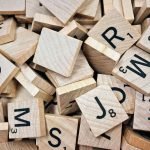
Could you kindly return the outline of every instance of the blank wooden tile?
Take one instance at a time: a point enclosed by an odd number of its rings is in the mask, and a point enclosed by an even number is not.
[[[129,145],[133,145],[132,146],[137,148],[140,149],[144,150],[148,150],[150,146],[150,140],[146,138],[145,138],[131,129],[132,128],[126,128],[124,135],[125,138]]]
[[[0,55],[0,71],[1,69],[0,76],[0,93],[4,90],[8,83],[9,83],[19,70],[17,67],[6,58],[1,54]]]
[[[82,80],[65,86],[60,87],[56,89],[56,93],[58,105],[59,110],[60,114],[64,114],[63,115],[75,112],[78,110],[78,107],[75,100],[76,98],[89,91],[96,87],[96,82],[93,78],[89,78],[89,79]]]
[[[35,52],[35,51],[39,37],[39,35],[24,28],[20,27],[17,30],[16,40],[12,42],[6,44],[0,45],[0,52],[7,56],[7,57],[15,62],[19,65],[21,65],[27,61]]]
[[[111,74],[112,71],[114,67],[118,61],[121,55],[117,52],[110,48],[105,45],[104,45],[100,42],[99,42],[94,39],[90,37],[84,42],[83,51],[89,63],[95,71],[99,72],[97,73]]]
[[[126,113],[119,102],[117,98],[114,94],[111,89],[108,85],[101,85],[96,88],[88,92],[77,98],[76,99],[77,103],[86,119],[95,137],[97,137],[102,134],[106,132],[116,126],[120,124],[124,121],[128,119],[128,117]]]
[[[0,143],[7,142],[8,142],[8,122],[4,122],[0,123]]]
[[[47,10],[44,6],[40,4],[39,0],[26,0],[26,12],[25,17],[32,19],[33,19],[36,13],[45,14],[46,15],[53,16],[51,12]]]
[[[105,16],[112,8],[113,10],[113,0],[104,0],[104,12]]]
[[[97,83],[98,87],[100,85],[106,84],[104,85],[109,85],[116,96],[126,112],[127,113],[132,114],[134,113],[135,99],[135,90],[131,88],[131,87],[114,77],[115,76],[107,75],[99,74],[97,79]]]
[[[78,119],[72,118],[74,117],[70,117],[54,115],[47,114],[46,116],[45,114],[46,119],[47,131],[47,136],[45,137],[38,138],[36,143],[39,147],[39,150],[45,149],[43,150],[56,149],[64,149],[75,150],[76,144],[77,129],[78,125]]]
[[[94,18],[96,15],[96,14],[98,7],[99,4],[99,0],[86,0],[78,10],[77,13],[78,14],[82,16],[85,16],[90,18]]]
[[[34,58],[33,62],[50,70],[60,74],[67,77],[71,76],[74,66],[80,50],[82,43],[82,42],[78,40],[62,34],[46,28],[43,28],[41,34],[39,41]]]
[[[1,5],[0,10],[0,14],[10,15],[17,14],[25,14],[25,0],[7,0],[3,1],[5,0],[0,0],[0,7]]]
[[[71,83],[73,83],[84,79],[89,78],[93,76],[93,72],[94,72],[90,66],[89,65],[85,57],[82,52],[80,52],[77,58],[72,74],[70,77],[65,77],[58,74],[54,72],[48,70],[46,73],[47,76],[55,86],[55,87],[59,87],[70,84]]]
[[[1,149],[4,150],[37,150],[37,148],[35,144],[35,143],[30,140],[25,140],[27,141],[17,141],[1,143],[0,146]]]
[[[87,36],[87,29],[83,26],[78,23],[74,20],[70,22],[61,30],[60,29],[60,33],[62,33],[62,34],[77,38],[77,39],[81,40],[85,40],[85,39]]]
[[[122,136],[122,140],[121,149],[124,150],[142,150],[140,149],[135,147],[127,143],[126,139],[123,137]]]
[[[32,62],[28,65],[33,69],[44,73],[47,71],[47,69],[36,64]]]
[[[0,23],[0,45],[3,44],[10,42],[15,40],[16,30],[16,23],[14,19],[12,18],[8,18],[10,19],[7,19],[4,21]]]
[[[92,133],[90,128],[84,116],[82,116],[81,119],[79,135],[78,142],[79,145],[94,147],[98,148],[109,149],[118,150],[120,149],[121,139],[122,125],[119,125],[109,131],[98,137],[94,137],[93,133]],[[117,139],[116,137],[117,135]]]
[[[117,11],[123,16],[124,16],[122,4],[122,0],[113,0],[113,7],[116,8]]]
[[[23,74],[22,72],[19,72],[16,77],[15,77],[18,82],[30,93],[33,97],[41,99],[45,101],[46,100],[50,100],[48,101],[52,100],[53,97],[42,90],[29,81]]]
[[[140,38],[140,34],[136,31],[133,28],[128,21],[123,18],[119,12],[114,9],[110,11],[101,19],[99,21],[88,33],[89,36],[102,43],[111,48],[112,48],[121,54],[122,54],[128,49]]]
[[[145,18],[149,16],[150,12],[150,0],[144,0],[144,2],[142,6],[139,10],[135,17],[134,24],[138,24],[142,23]]]
[[[141,36],[142,32],[141,25],[140,24],[138,25],[132,25],[133,28],[138,31]]]
[[[150,23],[150,18],[146,18],[142,23],[142,33],[149,27]]]
[[[8,111],[9,129],[9,137],[10,139],[19,138],[32,138],[44,136],[46,135],[45,121],[44,112],[44,108],[43,101],[38,99],[31,100],[29,99],[25,101],[19,101],[11,103],[8,104]]]
[[[41,89],[45,92],[50,95],[53,95],[55,93],[55,89],[54,86],[47,81],[43,78],[33,70],[26,64],[25,64],[21,66],[21,70],[24,76],[32,83],[37,87]]]
[[[3,106],[3,102],[0,101],[0,122],[4,122],[4,117]],[[1,100],[1,99],[0,98],[0,100]]]
[[[58,0],[39,0],[43,5],[57,17],[62,23],[66,24],[77,11],[83,3],[86,0],[74,0],[70,1],[66,0],[60,0],[62,1]]]
[[[150,25],[147,29],[142,35],[139,41],[138,41],[136,45],[142,49],[148,52],[149,54],[150,52]]]
[[[150,54],[147,53],[135,46],[133,46],[125,53],[119,62],[113,70],[113,74],[118,78],[128,84],[132,87],[136,89],[138,91],[146,95],[150,94],[150,73],[149,75],[150,69],[150,61],[149,63],[150,58]]]
[[[126,20],[128,20],[131,24],[134,20],[134,16],[132,4],[132,0],[122,0],[122,4],[124,16]]]
[[[150,96],[145,96],[142,94],[138,92],[136,92],[136,99],[135,104],[134,119],[133,128],[139,130],[150,131],[150,125],[149,127],[150,117]]]
[[[53,30],[59,30],[63,28],[64,26],[56,17],[42,14],[38,13],[36,13],[34,17],[34,19],[32,23],[32,31],[37,32],[41,32],[42,28],[45,27],[49,28]]]
[[[136,15],[140,9],[142,7],[145,0],[134,0],[133,2],[133,6],[134,14]]]

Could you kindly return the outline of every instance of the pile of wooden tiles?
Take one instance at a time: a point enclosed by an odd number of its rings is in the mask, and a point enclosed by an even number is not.
[[[0,150],[98,150],[102,149],[117,150],[150,150],[150,46],[150,0],[0,0]]]

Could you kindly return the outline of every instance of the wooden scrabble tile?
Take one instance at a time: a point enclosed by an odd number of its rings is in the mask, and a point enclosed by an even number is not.
[[[33,69],[41,72],[45,72],[44,73],[48,70],[47,69],[32,62],[28,65]]]
[[[1,97],[5,97],[12,98],[16,96],[16,86],[17,88],[16,81],[15,80],[11,80],[6,87],[2,92],[0,95]]]
[[[19,70],[17,67],[6,58],[1,54],[0,55],[0,93],[5,89],[8,83],[9,83]]]
[[[44,112],[44,108],[43,101],[38,99],[30,100],[31,99],[27,100],[26,98],[26,101],[18,101],[11,103],[8,104],[8,119],[10,128],[9,131],[9,137],[10,139],[21,138],[32,138],[44,136],[46,135],[45,121]]]
[[[7,142],[8,140],[8,122],[4,122],[0,123],[0,143]]]
[[[39,0],[26,0],[26,12],[25,17],[26,17],[32,20],[34,17],[36,13],[38,13],[46,15],[53,16],[51,12],[47,10],[44,6],[40,4]]]
[[[128,20],[131,24],[134,20],[134,15],[132,5],[132,1],[130,0],[122,0],[122,4],[124,16],[126,20]]]
[[[143,22],[142,25],[142,34],[150,25],[150,18],[146,18]]]
[[[81,16],[77,15],[74,17],[75,20],[82,25],[95,25],[95,23],[96,23],[100,20],[102,16],[102,12],[101,5],[102,5],[100,1],[98,7],[95,18],[93,19]]]
[[[146,95],[150,94],[150,73],[149,75],[150,67],[150,61],[149,63],[150,58],[150,54],[147,53],[135,46],[133,46],[125,53],[119,62],[113,70],[113,75],[114,75],[118,78],[126,83],[137,90],[138,91]]]
[[[0,100],[0,123],[3,122],[4,122],[4,115],[3,108],[3,104]]]
[[[91,147],[80,145],[78,149],[79,150],[95,150],[93,149],[95,148]]]
[[[78,109],[78,107],[75,100],[76,98],[89,91],[96,87],[96,82],[93,78],[89,78],[89,79],[82,80],[65,86],[60,87],[56,89],[56,93],[58,105],[59,110],[60,114],[64,114],[63,115],[76,112]]]
[[[9,18],[9,19],[4,20],[6,21],[0,22],[0,45],[3,44],[10,42],[15,40],[16,30],[16,23],[14,19],[13,18]]]
[[[140,24],[138,25],[132,25],[133,28],[138,31],[141,36],[142,32],[141,25]]]
[[[132,114],[134,113],[135,99],[135,90],[131,88],[131,87],[114,77],[115,76],[107,75],[99,74],[97,79],[97,83],[98,87],[100,85],[109,85],[113,91],[115,95],[118,99],[122,106],[126,112],[127,113]]]
[[[124,15],[122,4],[122,0],[113,0],[113,7],[116,8],[117,12],[118,11],[123,17]]]
[[[150,25],[147,29],[142,35],[139,41],[138,41],[136,45],[142,49],[148,52],[149,54],[150,52]]]
[[[0,21],[4,21],[4,18],[1,14],[0,17]]]
[[[42,90],[29,81],[23,74],[22,72],[19,72],[16,77],[15,77],[18,82],[30,93],[33,97],[45,100],[50,100],[48,101],[52,100],[53,97]]]
[[[121,149],[124,150],[143,150],[141,149],[137,148],[127,143],[126,139],[123,137],[122,136],[122,140]]]
[[[15,17],[18,23],[24,23],[31,24],[33,19],[29,18],[28,18],[24,15],[15,15]]]
[[[84,116],[82,116],[81,119],[79,135],[78,142],[79,145],[94,147],[106,149],[114,149],[118,150],[120,149],[121,139],[122,125],[119,125],[105,133],[98,137],[94,137],[94,136]],[[117,139],[116,137],[117,135]]]
[[[93,76],[93,72],[94,72],[89,65],[85,57],[82,52],[80,52],[77,58],[73,71],[71,77],[65,77],[58,74],[49,70],[46,73],[47,76],[50,80],[55,86],[55,87],[59,87],[73,83],[81,80],[89,78]]]
[[[136,99],[135,104],[134,119],[133,128],[139,130],[141,130],[150,131],[150,125],[149,127],[150,117],[150,96],[144,96],[143,94],[136,92]]]
[[[150,12],[150,0],[144,0],[144,2],[142,6],[136,15],[135,18],[134,24],[138,24],[142,23],[145,18],[149,16]]]
[[[84,42],[83,51],[89,63],[95,71],[99,72],[97,73],[111,74],[112,70],[118,61],[121,55],[117,52],[112,49],[107,47],[107,46],[102,44],[102,43],[97,41],[93,38],[90,37]]]
[[[108,85],[101,85],[96,88],[88,92],[77,98],[76,99],[77,103],[86,119],[95,137],[97,137],[102,134],[106,132],[116,126],[120,124],[124,121],[128,119],[128,117],[126,113],[119,102],[117,98],[114,94],[111,89]],[[107,127],[106,125],[107,123]]]
[[[95,19],[93,18],[95,18],[99,3],[99,0],[86,0],[78,10],[77,13],[78,14],[82,16],[86,16],[87,17]]]
[[[134,0],[133,2],[133,6],[134,14],[136,15],[140,9],[142,7],[145,0]]]
[[[26,64],[25,64],[21,66],[21,70],[24,76],[33,84],[37,87],[44,91],[46,93],[50,95],[53,95],[55,93],[55,89],[54,86],[47,81],[38,74],[33,70]]]
[[[65,26],[61,31],[60,29],[60,33],[62,33],[62,34],[77,38],[77,39],[84,40],[85,40],[85,39],[87,36],[87,29],[83,26],[78,23],[74,20],[72,21]]]
[[[25,0],[7,0],[3,1],[5,0],[0,0],[0,7],[1,5],[0,10],[0,14],[8,15],[19,14],[25,14]]]
[[[105,16],[112,8],[113,10],[113,0],[105,0],[103,1],[104,5],[104,12]]]
[[[135,30],[133,28],[130,23],[121,16],[121,14],[114,9],[110,11],[101,19],[99,21],[88,33],[89,36],[102,43],[111,48],[112,48],[121,54],[122,54],[128,49],[140,38],[140,34]]]
[[[24,28],[20,27],[17,30],[16,36],[17,36],[15,41],[11,42],[6,44],[0,45],[0,52],[5,55],[10,59],[12,60],[19,65],[21,65],[27,61],[35,52],[36,47],[38,42],[39,36],[39,35]]]
[[[60,0],[62,1],[58,0],[39,0],[44,6],[58,18],[62,23],[66,24],[77,11],[80,7],[85,1],[86,0],[74,0],[70,1],[66,0]]]
[[[74,66],[80,50],[82,43],[81,41],[68,36],[62,34],[46,28],[43,28],[41,34],[39,41],[34,58],[33,62],[50,70],[60,74],[67,77],[71,76]]]
[[[53,30],[59,30],[63,28],[64,26],[56,17],[42,14],[38,13],[36,13],[34,17],[34,19],[32,23],[32,31],[37,32],[41,32],[42,28],[45,27],[49,28]]]
[[[76,144],[77,129],[78,125],[78,119],[72,118],[74,117],[70,117],[54,115],[47,114],[46,116],[45,114],[46,119],[47,131],[47,136],[45,137],[38,138],[36,142],[40,150],[45,149],[43,150],[56,149],[64,149],[75,150]]]
[[[144,150],[148,150],[150,146],[150,140],[146,138],[145,138],[139,134],[129,128],[126,128],[124,135],[125,138],[129,145],[133,145],[132,146],[137,148],[140,149]]]
[[[17,141],[9,142],[5,143],[7,142],[3,143],[0,143],[0,149],[5,150],[37,150],[37,148],[35,144],[35,143],[30,140],[26,140],[28,141]]]

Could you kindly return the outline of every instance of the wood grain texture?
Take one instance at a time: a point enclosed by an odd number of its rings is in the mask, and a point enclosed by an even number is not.
[[[103,1],[104,5],[104,14],[106,15],[108,12],[109,11],[112,9],[113,9],[113,0],[105,0]]]
[[[28,140],[26,141],[16,141],[12,142],[2,143],[0,145],[0,149],[5,150],[37,150],[37,148],[34,142],[31,142],[31,139],[30,141]]]
[[[126,20],[128,20],[132,25],[132,23],[134,20],[134,16],[132,4],[132,0],[122,0],[123,13]]]
[[[0,143],[7,142],[8,142],[8,122],[1,122],[0,125]]]
[[[95,71],[99,72],[97,73],[111,74],[112,71],[115,66],[119,60],[119,59],[121,55],[117,52],[110,48],[109,48],[105,45],[104,45],[101,43],[90,37],[84,42],[83,49],[83,51],[89,63]]]
[[[70,22],[61,30],[60,29],[60,33],[64,34],[65,35],[72,36],[70,37],[75,37],[80,40],[82,40],[82,41],[86,39],[87,35],[87,29],[83,26],[78,23],[74,20]]]
[[[123,16],[124,16],[122,4],[122,0],[113,0],[113,7]]]
[[[21,138],[32,138],[44,136],[46,135],[45,121],[44,112],[44,108],[43,101],[38,99],[30,100],[31,99],[24,101],[18,101],[11,103],[8,104],[8,113],[9,129],[9,137],[10,139]],[[23,126],[23,124],[28,124],[20,120],[19,119],[22,119],[28,121],[30,124],[26,126]],[[29,111],[25,111],[25,109],[29,109]],[[18,118],[17,120],[17,117],[14,116],[18,116]],[[18,128],[17,125],[20,125]],[[16,132],[16,133],[13,132],[17,131]],[[23,113],[24,111],[24,115]],[[20,110],[21,109],[23,110]],[[17,110],[19,111],[16,111]]]
[[[0,52],[10,59],[11,60],[15,62],[16,64],[21,65],[27,61],[35,52],[39,37],[39,35],[24,28],[20,27],[17,30],[16,36],[16,40],[12,42],[6,44],[0,45]]]
[[[147,52],[150,53],[150,26],[149,26],[142,35],[140,39],[137,43],[136,45]]]
[[[82,16],[86,16],[87,17],[95,19],[93,18],[95,18],[99,3],[99,0],[86,0],[78,10],[77,13],[78,14]]]
[[[3,107],[3,103],[0,98],[0,123],[3,122],[4,122],[4,116]]]
[[[127,143],[126,139],[123,137],[122,136],[122,140],[121,149],[124,150],[143,150],[141,149],[137,148]]]
[[[34,58],[33,62],[50,70],[60,74],[67,77],[71,76],[74,66],[80,50],[82,43],[82,42],[78,40],[62,34],[46,28],[43,28],[41,34],[39,41]]]
[[[136,92],[136,99],[135,104],[134,119],[133,128],[139,130],[150,131],[149,120],[150,122],[150,96],[145,96],[142,94],[138,92]]]
[[[140,24],[138,25],[133,25],[131,26],[135,28],[134,29],[138,31],[141,36],[142,32],[141,25]]]
[[[36,13],[33,20],[31,29],[32,31],[40,33],[43,27],[44,27],[54,30],[59,30],[63,28],[64,26],[56,17],[42,14],[38,13]]]
[[[52,100],[53,97],[42,90],[29,81],[23,74],[22,72],[19,72],[16,77],[15,77],[18,82],[30,93],[33,97],[38,98],[39,98],[45,101],[50,100],[48,101]]]
[[[41,6],[39,0],[26,0],[26,12],[25,16],[30,19],[33,19],[36,13],[38,13],[46,15],[53,16],[51,12],[47,10],[44,6]]]
[[[46,73],[47,76],[50,80],[55,86],[55,87],[59,87],[63,86],[85,79],[92,77],[94,72],[90,66],[89,65],[85,57],[82,52],[80,52],[77,58],[72,74],[70,77],[65,77],[58,74],[49,70]]]
[[[1,5],[0,10],[0,14],[8,15],[19,14],[25,14],[25,0],[7,0],[3,1],[5,0],[0,0],[0,7]]]
[[[145,18],[149,16],[150,12],[150,0],[144,0],[144,2],[142,6],[138,12],[135,17],[134,24],[138,24],[142,23]]]
[[[117,98],[114,94],[111,89],[108,85],[101,85],[96,88],[88,92],[77,98],[76,99],[78,105],[83,114],[87,121],[95,137],[97,137],[102,134],[106,132],[116,126],[120,124],[124,121],[128,119],[128,117],[126,113],[119,102]],[[110,113],[113,112],[112,114]]]
[[[45,92],[50,95],[53,95],[55,93],[55,89],[54,86],[47,81],[41,76],[33,70],[26,64],[25,64],[21,66],[21,70],[24,76],[32,83],[37,87],[44,91]]]
[[[80,145],[93,147],[105,149],[120,150],[121,139],[122,125],[119,125],[107,132],[103,135],[98,137],[94,137],[94,136],[84,116],[82,116],[81,119],[79,134],[78,143]],[[117,135],[117,139],[116,137]]]
[[[82,80],[65,86],[60,87],[56,89],[56,93],[58,105],[59,110],[60,114],[67,115],[65,114],[73,113],[77,111],[79,109],[77,104],[76,103],[75,99],[85,93],[91,90],[96,87],[96,82],[93,78],[89,78],[89,79]]]
[[[142,33],[149,27],[150,23],[150,18],[146,18],[142,23]]]
[[[121,16],[121,14],[114,9],[110,11],[101,19],[99,21],[88,33],[88,35],[96,40],[101,43],[104,44],[110,48],[114,48],[113,49],[121,54],[122,54],[128,49],[140,38],[140,34],[136,31],[133,28],[130,23]],[[107,38],[110,39],[112,38],[112,39],[111,42],[113,44],[111,44],[105,40],[104,35],[103,36],[101,35],[105,33]],[[113,38],[112,34],[112,32],[114,36],[115,35],[119,36],[119,37],[123,38],[122,40],[115,38]],[[114,34],[116,32],[115,31],[118,33]]]
[[[55,134],[61,141],[61,143],[57,146],[57,150],[58,149],[64,149],[75,150],[76,144],[77,129],[78,125],[78,119],[72,118],[74,117],[70,117],[55,115],[51,114],[47,114],[45,115],[46,119],[47,131],[47,136],[45,137],[38,138],[36,143],[39,147],[39,150],[43,150],[41,149],[47,150],[51,149],[52,150],[56,149],[56,148],[51,146],[53,144],[54,145],[56,145],[56,139],[48,133],[53,129],[53,135],[55,132]],[[52,143],[51,145],[48,142],[48,141]],[[59,129],[60,132],[58,132]],[[57,127],[57,130],[56,129]]]
[[[146,95],[149,95],[150,93],[150,73],[149,75],[150,69],[150,61],[149,63],[150,58],[150,54],[147,53],[135,46],[133,46],[125,53],[119,62],[113,70],[113,75],[120,79],[121,80],[137,90],[138,91]]]
[[[0,55],[0,65],[1,69],[0,76],[0,93],[6,88],[7,84],[11,81],[14,76],[15,78],[15,76],[19,70],[17,67],[6,58],[1,54]]]
[[[142,136],[136,133],[136,132],[129,128],[126,128],[124,135],[125,138],[128,143],[129,144],[137,148],[144,150],[148,150],[150,146],[150,140],[146,138],[145,138]]]
[[[0,23],[0,45],[3,44],[10,42],[15,40],[16,30],[16,23],[14,19],[13,18],[9,18],[4,21]]]
[[[62,1],[58,0],[39,0],[43,5],[57,17],[62,23],[66,24],[77,11],[80,7],[85,1],[86,0],[74,0],[70,1],[66,0],[60,0]]]
[[[135,90],[131,88],[131,87],[114,77],[115,76],[107,75],[99,74],[97,79],[97,83],[98,87],[100,85],[109,85],[118,99],[122,106],[126,112],[127,113],[132,114],[134,113],[135,99]]]

